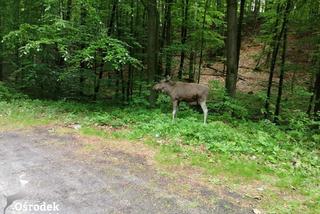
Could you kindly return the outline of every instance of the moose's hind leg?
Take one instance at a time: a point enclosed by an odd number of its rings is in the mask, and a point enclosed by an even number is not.
[[[208,109],[207,108],[206,103],[207,102],[204,101],[200,102],[200,105],[203,111],[204,115],[204,124],[206,124],[207,120]]]
[[[172,120],[174,121],[176,117],[177,112],[179,103],[179,101],[175,101],[177,100],[173,101],[173,105]]]

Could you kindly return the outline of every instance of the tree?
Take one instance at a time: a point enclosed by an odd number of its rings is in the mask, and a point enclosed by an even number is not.
[[[286,6],[283,19],[283,42],[281,60],[281,67],[279,80],[278,93],[276,105],[274,122],[277,123],[278,123],[279,119],[280,109],[282,95],[284,78],[285,70],[286,55],[287,45],[287,33],[288,17],[290,10],[291,4],[291,0],[288,0],[286,4]]]
[[[171,45],[172,41],[172,35],[171,37],[172,31],[172,25],[171,16],[172,6],[173,0],[166,0],[165,3],[165,8],[166,6],[165,13],[165,25],[164,23],[165,29],[164,27],[165,46],[169,47]],[[172,56],[171,55],[169,51],[167,51],[166,56],[165,77],[166,76],[171,75]]]
[[[319,119],[320,117],[318,114],[320,113],[320,61],[318,64],[318,72],[316,74],[316,78],[314,88],[315,101],[314,110],[314,114],[315,114],[317,119]]]
[[[3,44],[0,40],[0,81],[2,81],[4,77],[3,72]],[[3,13],[4,12],[0,11],[0,37],[1,39],[4,33],[3,31],[4,27],[4,20],[3,22],[4,18]],[[2,0],[0,3],[0,8],[4,8],[4,3]]]
[[[157,6],[157,0],[142,0],[142,2],[146,8],[147,12],[148,21],[147,22],[148,33],[147,50],[147,67],[148,71],[147,73],[148,81],[149,83],[153,83],[157,78],[158,73],[159,75],[159,14]],[[153,106],[155,102],[156,95],[154,91],[152,89],[149,98],[149,102],[151,106]]]
[[[280,32],[278,32],[278,28],[279,22],[281,23],[279,19],[280,11],[280,4],[278,4],[277,7],[277,17],[275,22],[273,35],[272,44],[271,45],[273,49],[272,51],[272,55],[270,63],[270,67],[268,83],[267,92],[267,96],[265,102],[265,116],[266,120],[268,118],[270,113],[269,111],[270,101],[272,89],[272,85],[274,73],[275,68],[276,64],[277,57],[280,45],[280,43],[284,30],[285,26],[283,22],[282,21],[282,26]]]
[[[183,21],[182,19],[181,30],[181,45],[182,47],[180,59],[180,63],[178,77],[180,79],[182,79],[184,68],[185,52],[185,46],[187,39],[187,25],[189,13],[189,0],[182,0],[183,2],[182,13]]]
[[[241,44],[242,34],[242,28],[244,15],[245,5],[246,0],[241,0],[240,5],[240,10],[239,19],[237,35],[238,36],[237,41],[237,62],[238,62],[237,66],[239,67],[240,55]]]
[[[236,92],[237,77],[238,73],[237,50],[238,45],[237,40],[238,23],[237,14],[237,1],[231,0],[227,0],[227,54],[227,65],[226,86],[226,90],[229,96],[234,97]]]
[[[198,79],[197,81],[199,84],[200,80],[201,74],[201,69],[203,61],[203,57],[204,35],[204,31],[206,19],[208,8],[209,10],[210,0],[206,0],[205,3],[205,8],[203,16],[202,28],[201,33],[201,37],[200,54],[199,64],[198,73]]]

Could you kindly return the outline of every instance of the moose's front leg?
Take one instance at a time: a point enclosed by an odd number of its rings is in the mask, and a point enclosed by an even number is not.
[[[173,100],[173,106],[172,119],[174,122],[178,108],[179,102],[178,100]]]

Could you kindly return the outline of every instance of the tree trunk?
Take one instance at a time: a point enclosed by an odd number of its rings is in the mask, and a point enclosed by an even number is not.
[[[147,13],[148,19],[147,23],[148,29],[147,55],[147,66],[148,72],[147,74],[149,83],[153,83],[157,79],[159,60],[159,15],[157,7],[157,0],[148,0],[147,3],[144,3],[147,9]],[[149,98],[149,102],[151,106],[154,106],[156,95],[155,93],[152,89]]]
[[[128,70],[127,90],[126,95],[127,95],[126,100],[129,103],[131,99],[133,90],[133,67],[130,63]],[[137,36],[135,35],[134,26],[134,0],[131,0],[130,4],[132,9],[130,15],[130,32],[132,36]],[[130,45],[130,48],[129,48],[131,55],[134,51],[134,50]]]
[[[206,19],[207,12],[209,8],[210,2],[210,0],[206,0],[205,4],[205,8],[204,12],[202,25],[201,40],[200,55],[199,64],[198,73],[198,77],[197,81],[198,83],[200,82],[201,74],[201,68],[203,60],[203,54],[204,38],[204,31]]]
[[[237,61],[238,63],[237,64],[239,68],[240,58],[241,41],[242,37],[242,28],[244,13],[245,5],[245,1],[247,0],[241,0],[240,7],[239,21],[238,25],[237,44]]]
[[[220,11],[222,6],[222,0],[216,0],[216,5],[218,10]]]
[[[82,60],[80,63],[80,71],[79,88],[79,95],[80,97],[84,96],[84,85],[85,79],[84,74],[85,68],[85,64]],[[80,25],[82,25],[82,26],[86,24],[85,22],[86,14],[86,10],[84,5],[82,4],[81,3],[80,10]],[[80,48],[83,49],[85,48],[84,44],[80,44]]]
[[[227,69],[226,82],[225,84],[226,90],[229,96],[234,97],[236,92],[236,88],[238,69],[237,64],[237,23],[238,25],[237,18],[237,1],[231,0],[227,0]]]
[[[314,94],[315,98],[314,113],[316,118],[319,119],[320,117],[318,114],[320,113],[320,67],[319,65],[319,70],[316,75],[316,79],[314,87]]]
[[[98,79],[96,83],[96,86],[94,90],[94,100],[97,100],[98,94],[100,90],[101,78],[102,80],[103,74],[104,65],[103,60],[100,65],[100,69]],[[99,52],[98,54],[100,55],[101,53]]]
[[[72,0],[68,0],[67,3],[67,10],[65,20],[66,20],[70,21],[71,20],[72,6]]]
[[[125,100],[126,86],[124,79],[123,70],[122,68],[120,71],[121,86],[122,98],[122,102],[124,103]]]
[[[275,112],[274,122],[277,123],[279,122],[280,108],[282,95],[284,78],[285,70],[286,55],[287,43],[287,33],[288,15],[290,11],[291,1],[292,0],[288,0],[287,3],[284,15],[283,22],[284,29],[283,32],[283,43],[281,61],[281,67],[279,80],[278,93]]]
[[[3,55],[2,57],[3,52],[2,43],[0,45],[0,81],[3,81],[4,80],[3,67]],[[1,25],[0,27],[1,29]]]
[[[4,43],[0,42],[0,81],[3,81],[4,77],[3,72],[3,44]],[[3,27],[3,22],[4,18],[2,13],[0,13],[0,38],[2,38],[4,32],[3,31],[4,25]],[[2,7],[4,6],[2,2],[0,4],[1,8]]]
[[[194,82],[194,77],[195,73],[194,69],[195,57],[195,52],[192,50],[190,54],[189,61],[189,80],[193,82]]]
[[[20,26],[20,14],[21,6],[20,8],[21,1],[19,0],[14,0],[13,9],[14,7],[14,15],[13,22],[14,30],[18,30]],[[15,65],[16,63],[15,69],[18,70],[21,66],[19,54],[19,50],[20,49],[16,48],[15,53]],[[22,77],[21,73],[19,73],[15,76],[15,80],[18,85],[22,85],[18,83],[20,81]]]
[[[109,22],[108,29],[108,34],[109,36],[113,33],[114,29],[114,25],[116,12],[118,3],[118,0],[113,0],[111,15]]]
[[[307,111],[306,113],[310,116],[311,116],[312,108],[313,108],[314,96],[315,95],[314,92],[315,80],[314,82],[315,75],[312,71],[310,78],[310,83],[309,92],[313,94],[310,97]]]
[[[184,45],[186,44],[187,36],[187,30],[188,14],[189,4],[189,0],[183,0],[182,15],[183,19],[181,29],[181,41],[182,49],[181,53],[179,70],[178,74],[178,78],[181,79],[182,79],[184,68],[185,53],[185,49]]]
[[[148,0],[147,6],[148,20],[148,38],[147,51],[147,55],[148,81],[151,83],[155,81],[156,79],[156,75],[158,72],[158,57],[159,35],[159,16],[157,8],[157,0]]]
[[[254,17],[255,21],[256,21],[260,11],[260,2],[261,4],[260,0],[255,0],[254,3],[254,9],[253,14],[254,12]]]
[[[277,10],[277,14],[278,14],[275,25],[273,34],[274,36],[272,42],[273,49],[270,64],[270,69],[268,82],[267,95],[265,103],[265,116],[266,120],[268,118],[270,114],[270,110],[269,110],[271,94],[272,89],[272,85],[275,67],[281,39],[284,29],[285,26],[283,22],[282,25],[281,29],[279,33],[277,32],[279,21],[280,10],[280,6],[278,3]]]
[[[166,47],[169,47],[171,44],[172,25],[171,16],[171,9],[173,1],[174,0],[166,0],[166,11],[165,18],[166,22],[165,39],[165,43]],[[166,61],[165,76],[171,75],[171,71],[172,59],[171,53],[167,51],[166,56]]]

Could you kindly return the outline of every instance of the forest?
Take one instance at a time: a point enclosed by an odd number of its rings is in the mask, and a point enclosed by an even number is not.
[[[140,140],[159,152],[158,161],[165,165],[178,165],[182,163],[187,166],[201,168],[213,185],[230,187],[254,201],[254,213],[317,213],[320,209],[320,58],[320,0],[314,0],[31,0],[0,0],[0,131],[11,129],[48,125],[74,127],[83,135],[136,141]],[[200,107],[180,103],[176,121],[171,120],[172,104],[169,96],[153,91],[153,85],[170,76],[171,80],[204,85],[209,88],[207,124],[202,124],[202,112]],[[259,185],[266,189],[261,193]]]

